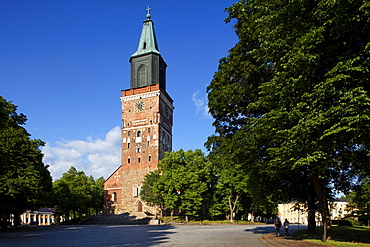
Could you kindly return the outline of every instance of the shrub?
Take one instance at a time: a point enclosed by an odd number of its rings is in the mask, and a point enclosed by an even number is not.
[[[338,226],[360,226],[361,224],[362,223],[356,220],[346,219],[344,220],[339,220],[338,222]]]

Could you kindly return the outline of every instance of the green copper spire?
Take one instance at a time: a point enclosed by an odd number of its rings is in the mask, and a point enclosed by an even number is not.
[[[146,17],[147,19],[143,22],[143,26],[138,47],[136,52],[130,57],[131,69],[130,88],[134,89],[151,85],[159,84],[161,90],[166,90],[166,69],[167,65],[159,52],[156,37],[154,30],[154,24],[151,18],[150,12],[151,8],[148,5]]]
[[[154,29],[154,24],[152,20],[151,21],[151,16],[150,11],[151,9],[148,5],[146,17],[147,19],[143,22],[143,26],[139,43],[137,50],[131,57],[138,56],[149,53],[155,53],[160,54],[158,48],[158,46]]]

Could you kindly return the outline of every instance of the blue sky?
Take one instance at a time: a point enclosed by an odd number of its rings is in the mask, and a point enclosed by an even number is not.
[[[152,7],[151,15],[154,22],[160,52],[168,65],[167,72],[167,91],[174,100],[173,150],[205,149],[203,144],[214,131],[212,124],[213,120],[206,112],[206,89],[217,69],[219,59],[227,55],[229,50],[235,45],[237,39],[231,24],[225,24],[224,20],[228,15],[223,11],[237,0],[160,0],[154,1],[100,0],[1,0],[0,5],[0,95],[18,106],[18,113],[24,113],[28,119],[26,128],[32,136],[46,142],[46,146],[42,149],[45,155],[44,163],[48,165],[54,179],[58,178],[72,165],[95,178],[102,176],[106,179],[120,164],[120,91],[130,87],[129,58],[136,51],[147,6]]]

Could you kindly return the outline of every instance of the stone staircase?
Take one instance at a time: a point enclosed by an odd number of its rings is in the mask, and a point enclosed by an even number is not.
[[[89,218],[81,222],[82,225],[134,225],[145,224],[149,224],[152,219],[153,221],[153,217],[149,216],[142,212],[136,212],[132,213],[126,213],[115,215],[98,215],[92,216]]]

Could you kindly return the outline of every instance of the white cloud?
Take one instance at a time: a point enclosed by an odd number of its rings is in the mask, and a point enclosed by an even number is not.
[[[199,95],[199,91],[195,91],[197,92],[193,93],[192,98],[193,101],[195,106],[196,106],[196,111],[197,115],[202,114],[200,115],[204,118],[211,118],[211,116],[209,113],[206,96],[200,97]]]
[[[88,137],[86,141],[78,140],[64,140],[56,142],[55,146],[51,146],[47,141],[46,145],[41,149],[44,154],[44,164],[49,166],[49,170],[52,175],[54,180],[60,178],[62,174],[68,171],[71,166],[73,166],[80,171],[84,171],[86,175],[90,176],[91,175],[96,179],[102,176],[106,179],[119,167],[121,160],[121,130],[119,126],[116,126],[107,133],[104,140]]]

